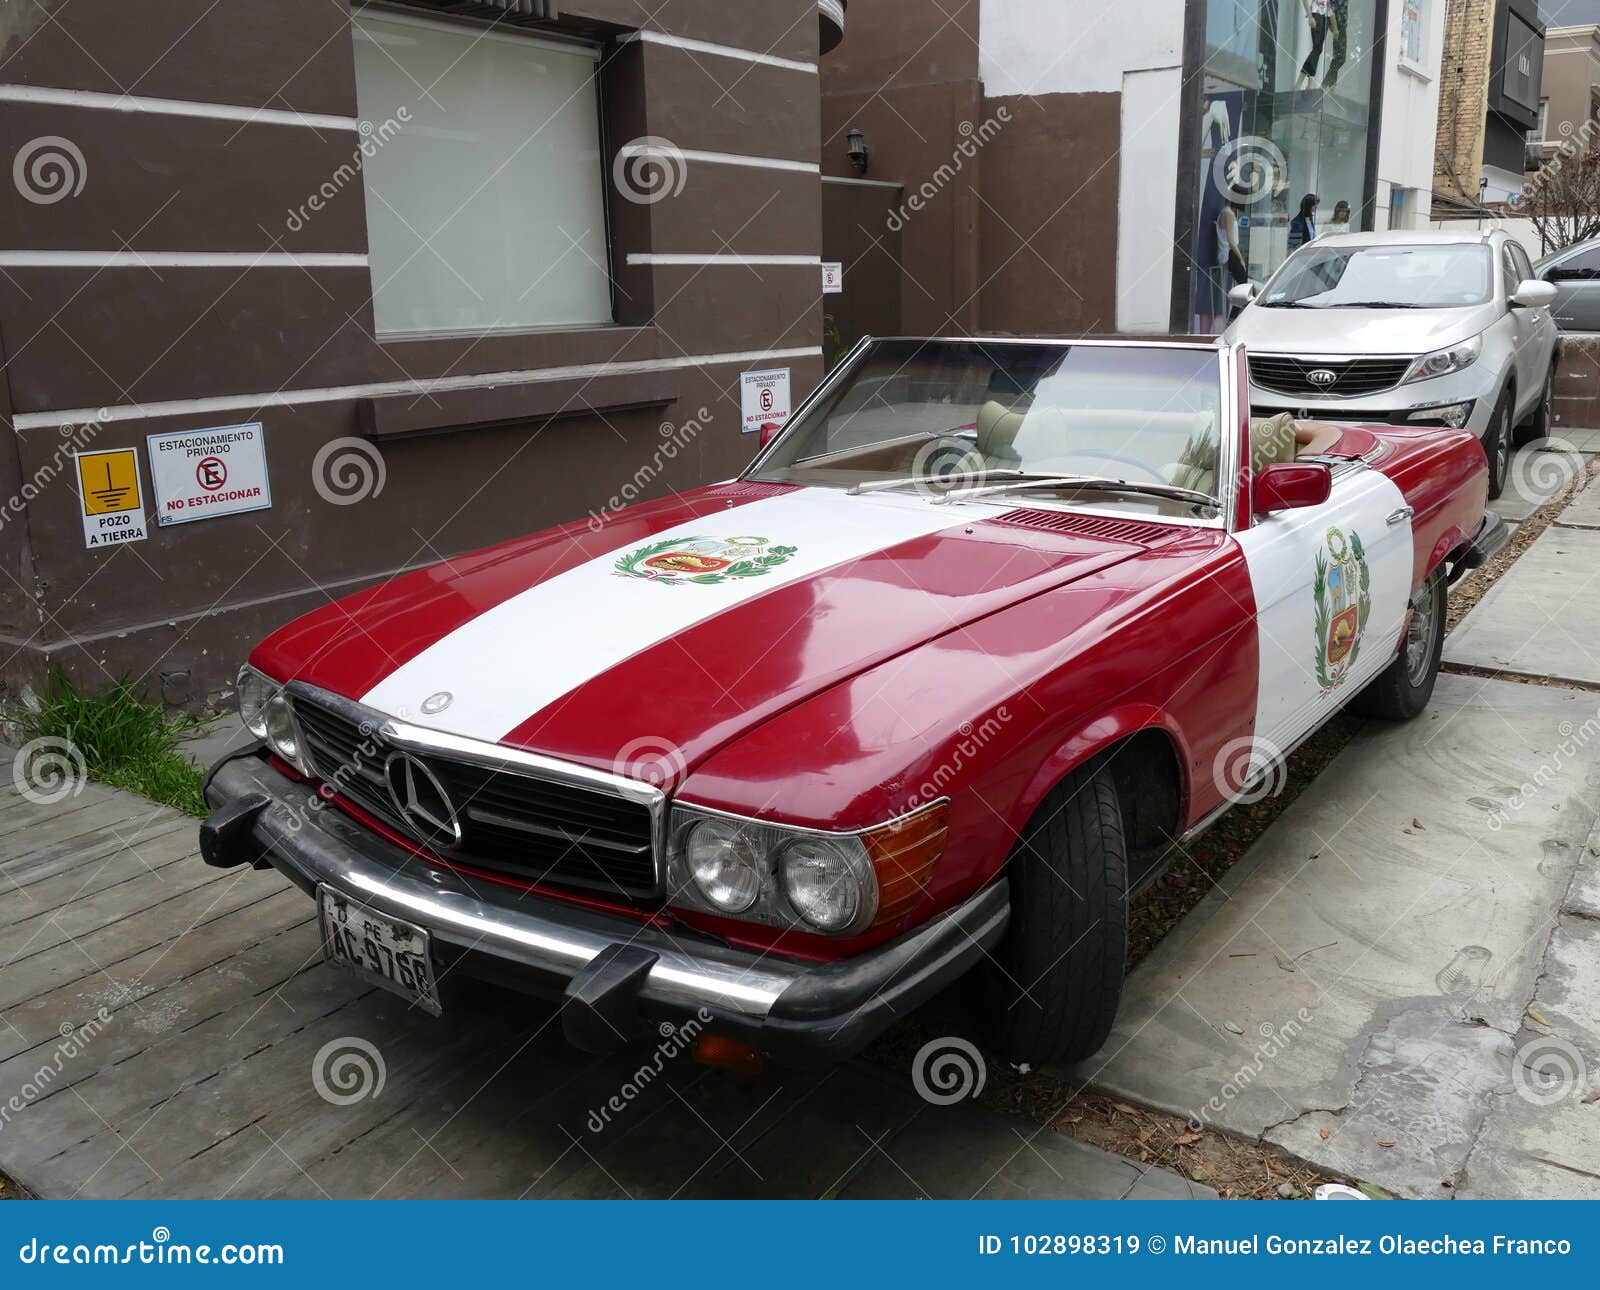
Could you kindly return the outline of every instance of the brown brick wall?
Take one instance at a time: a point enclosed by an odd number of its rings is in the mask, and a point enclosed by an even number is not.
[[[1440,94],[1435,163],[1435,190],[1475,204],[1482,170],[1484,137],[1493,36],[1494,0],[1451,0],[1447,11],[1440,81]]]

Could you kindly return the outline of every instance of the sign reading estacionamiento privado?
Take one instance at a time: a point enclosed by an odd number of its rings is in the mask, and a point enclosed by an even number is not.
[[[194,431],[178,431],[148,436],[147,443],[158,525],[168,525],[268,508],[271,504],[262,424],[254,423]]]

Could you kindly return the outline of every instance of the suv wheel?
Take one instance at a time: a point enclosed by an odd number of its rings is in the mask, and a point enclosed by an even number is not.
[[[1525,424],[1517,429],[1514,436],[1514,444],[1521,445],[1548,438],[1551,431],[1554,390],[1557,368],[1556,363],[1552,362],[1545,379],[1539,400]]]
[[[1493,501],[1501,496],[1508,478],[1513,445],[1512,413],[1513,399],[1512,389],[1509,385],[1502,393],[1492,415],[1490,423],[1482,438],[1482,443],[1489,465],[1488,498]]]

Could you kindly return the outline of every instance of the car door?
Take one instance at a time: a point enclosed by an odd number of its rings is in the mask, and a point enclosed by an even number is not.
[[[1501,251],[1503,284],[1502,297],[1511,327],[1513,346],[1513,367],[1516,375],[1517,395],[1513,412],[1515,421],[1540,396],[1545,374],[1545,359],[1540,310],[1523,308],[1512,304],[1510,298],[1525,277],[1531,276],[1531,264],[1524,275],[1522,264],[1526,258],[1519,259],[1521,248],[1508,241],[1502,244]]]
[[[1411,510],[1395,483],[1363,463],[1346,462],[1337,467],[1330,498],[1323,504],[1255,517],[1249,528],[1235,535],[1244,553],[1254,594],[1259,649],[1254,752],[1257,766],[1270,765],[1318,727],[1390,662],[1398,647],[1409,605],[1413,567]]]
[[[1542,276],[1556,288],[1556,299],[1550,311],[1557,326],[1564,331],[1600,331],[1600,245],[1592,245],[1580,249],[1546,266]]]

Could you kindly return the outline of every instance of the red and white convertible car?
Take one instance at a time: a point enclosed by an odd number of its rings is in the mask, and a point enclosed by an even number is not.
[[[1242,350],[1184,342],[885,339],[862,342],[739,479],[517,540],[389,581],[289,624],[255,648],[237,686],[244,719],[262,743],[213,769],[201,842],[210,864],[272,864],[317,898],[328,957],[437,1012],[441,979],[475,975],[561,998],[567,1036],[601,1050],[689,1017],[726,1054],[747,1045],[794,1060],[841,1057],[970,968],[983,972],[993,1045],[1017,1061],[1081,1059],[1105,1041],[1122,984],[1129,899],[1181,844],[1347,702],[1396,720],[1421,712],[1435,686],[1449,581],[1505,543],[1505,526],[1486,507],[1486,458],[1473,434],[1441,428],[1251,425]]]

